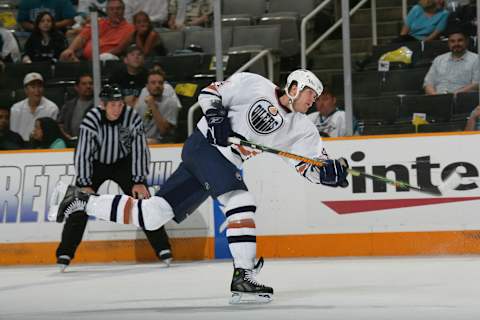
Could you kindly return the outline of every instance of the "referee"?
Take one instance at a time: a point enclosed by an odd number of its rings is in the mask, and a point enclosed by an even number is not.
[[[112,180],[117,183],[125,194],[142,199],[148,199],[150,195],[145,183],[150,159],[150,153],[146,141],[141,117],[130,107],[124,104],[122,94],[119,88],[115,86],[105,85],[100,95],[102,105],[98,108],[93,108],[87,112],[81,124],[78,144],[75,152],[74,161],[77,176],[76,183],[83,191],[94,194],[105,180]],[[57,262],[62,273],[74,257],[76,250],[82,239],[86,226],[88,218],[87,214],[79,214],[70,216],[66,221],[62,233],[61,241],[56,252]],[[172,258],[169,241],[165,230],[162,226],[159,230],[151,231],[144,230],[148,240],[159,258],[169,265]]]

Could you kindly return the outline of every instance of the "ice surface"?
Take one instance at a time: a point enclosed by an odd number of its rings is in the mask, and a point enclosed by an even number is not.
[[[142,320],[157,319],[188,319],[192,320],[209,319],[235,320],[266,319],[356,319],[480,319],[480,256],[463,256],[459,257],[397,258],[351,258],[297,259],[279,260],[267,259],[264,267],[258,278],[262,282],[273,287],[275,291],[274,300],[271,304],[233,306],[228,304],[232,266],[230,261],[215,261],[175,263],[169,269],[159,263],[92,265],[72,264],[63,275],[58,272],[56,266],[12,267],[0,267],[0,319],[11,320],[23,319],[56,320],[96,319],[109,320],[138,319]]]

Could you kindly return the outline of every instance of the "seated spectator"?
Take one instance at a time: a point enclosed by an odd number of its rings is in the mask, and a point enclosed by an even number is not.
[[[478,90],[479,78],[479,66],[478,55],[467,50],[468,44],[468,39],[462,31],[455,30],[450,33],[448,37],[448,44],[450,52],[437,56],[434,60],[424,80],[424,88],[427,95],[443,94],[448,93],[457,93]]]
[[[400,37],[394,42],[402,42],[419,40],[420,41],[429,41],[437,39],[444,30],[446,29],[448,17],[448,12],[444,7],[444,0],[420,0],[417,5],[413,6],[408,15],[400,33]]]
[[[147,82],[148,73],[144,66],[144,55],[142,50],[134,44],[133,46],[128,47],[126,56],[124,58],[124,65],[114,73],[110,79],[110,82],[118,85],[122,91],[125,103],[130,106],[134,106],[142,90]]]
[[[465,131],[480,131],[480,106],[479,104],[471,113],[469,119],[468,119],[466,124]]]
[[[182,107],[173,87],[165,81],[165,73],[157,69],[149,72],[147,86],[143,89],[135,107],[137,111],[142,118],[144,123],[144,127],[148,143],[158,143],[173,142],[172,133],[177,124],[178,112]]]
[[[125,47],[121,46],[122,40],[131,35],[134,31],[134,26],[126,21],[124,18],[124,4],[122,0],[107,0],[107,18],[100,19],[99,24],[99,48],[101,56],[107,57],[118,56],[125,50]],[[75,38],[67,49],[63,51],[60,57],[60,60],[65,61],[79,61],[79,57],[91,60],[92,56],[91,26],[86,26]],[[80,53],[77,52],[79,49]]]
[[[35,120],[42,117],[49,117],[56,119],[59,111],[56,104],[43,96],[44,89],[43,82],[44,84],[43,77],[37,73],[29,73],[24,78],[24,87],[27,98],[14,104],[11,109],[10,122],[11,130],[19,134],[24,141],[28,141],[31,133],[33,130]]]
[[[23,58],[23,63],[28,63],[42,61],[50,61],[55,62],[58,60],[61,53],[67,46],[67,41],[64,35],[60,32],[56,30],[54,18],[49,12],[45,11],[37,15],[35,22],[34,28],[25,45],[25,54]]]
[[[337,106],[337,101],[335,95],[331,90],[325,89],[315,102],[314,105],[317,111],[308,115],[308,118],[314,123],[322,137],[335,137],[346,136],[346,115],[344,111],[340,110]],[[356,131],[356,123],[354,120],[354,135]]]
[[[153,27],[149,17],[145,12],[141,11],[133,15],[133,21],[135,28],[134,33],[129,37],[125,38],[125,44],[122,44],[122,46],[126,47],[133,44],[140,48],[143,52],[145,56],[154,55],[166,55],[165,49],[162,44],[159,34],[153,30]]]
[[[79,128],[85,114],[89,110],[93,107],[93,77],[89,74],[85,74],[78,77],[75,84],[75,89],[77,96],[66,102],[60,111],[58,121],[60,128],[65,136],[69,139],[71,139],[78,136],[79,132]]]
[[[212,0],[169,0],[169,14],[168,27],[173,30],[182,29],[185,27],[194,26],[206,26],[210,21],[213,11]]]
[[[55,27],[59,30],[63,31],[74,23],[73,19],[76,14],[75,10],[71,1],[62,1],[40,0],[20,0],[18,8],[17,21],[26,31],[33,31],[34,27],[34,23],[39,13],[46,11],[50,12],[55,19]]]
[[[5,107],[0,107],[0,150],[15,150],[24,148],[24,141],[20,135],[10,130],[9,120],[10,116],[10,110]]]
[[[129,22],[134,23],[134,15],[141,11],[145,12],[149,16],[152,23],[155,27],[160,27],[167,24],[168,18],[168,10],[169,0],[125,0],[126,9],[125,12],[125,17]]]
[[[18,43],[11,31],[4,28],[0,26],[0,62],[19,62],[21,58],[21,55]]]
[[[58,124],[54,119],[47,117],[44,117],[36,119],[33,131],[32,131],[30,143],[31,147],[37,149],[62,149],[66,148],[66,137],[62,133]]]
[[[78,0],[77,14],[74,18],[75,23],[70,30],[66,33],[69,37],[78,35],[83,27],[90,22],[90,7],[94,7],[97,8],[98,17],[102,17],[106,16],[106,8],[107,0]]]

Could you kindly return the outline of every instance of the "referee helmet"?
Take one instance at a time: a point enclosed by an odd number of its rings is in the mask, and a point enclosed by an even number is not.
[[[118,86],[114,84],[107,84],[105,85],[104,85],[101,92],[100,93],[100,99],[105,102],[110,101],[115,101],[122,100],[123,98],[122,92]]]

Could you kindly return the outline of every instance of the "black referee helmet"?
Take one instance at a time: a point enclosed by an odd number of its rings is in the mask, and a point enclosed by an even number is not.
[[[114,84],[107,84],[103,86],[102,90],[99,95],[101,100],[105,102],[108,101],[115,101],[122,100],[123,98],[122,92],[118,86]]]

